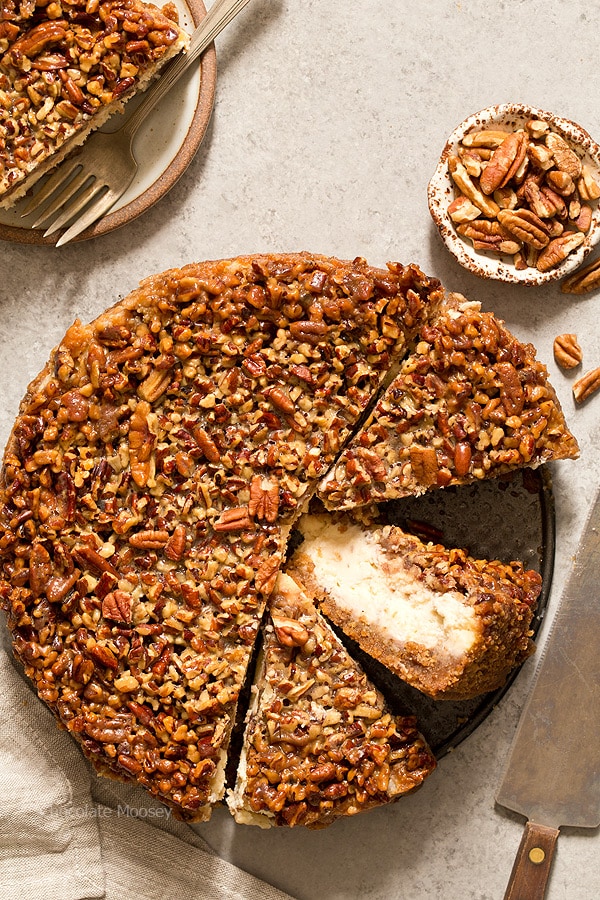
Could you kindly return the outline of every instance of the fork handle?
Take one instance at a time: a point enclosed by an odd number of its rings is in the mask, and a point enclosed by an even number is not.
[[[132,139],[148,113],[170,90],[179,79],[221,32],[251,0],[216,0],[200,24],[192,34],[188,50],[178,56],[145,93],[140,104],[119,130],[127,134]]]

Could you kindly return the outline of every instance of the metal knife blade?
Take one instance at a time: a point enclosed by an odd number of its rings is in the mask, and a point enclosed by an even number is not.
[[[543,898],[556,841],[561,826],[594,828],[600,825],[600,489],[593,502],[583,535],[536,673],[533,688],[521,716],[501,783],[496,795],[497,803],[525,816],[528,820],[504,900],[530,900]]]

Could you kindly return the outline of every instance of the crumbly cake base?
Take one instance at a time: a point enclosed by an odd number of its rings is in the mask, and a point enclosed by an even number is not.
[[[426,543],[394,526],[357,526],[348,517],[308,516],[299,522],[300,529],[312,519],[323,520],[318,524],[338,533],[341,558],[334,584],[323,582],[321,560],[326,548],[313,527],[304,541],[286,566],[286,572],[304,584],[326,616],[358,645],[409,685],[436,699],[464,700],[502,687],[511,671],[534,651],[530,628],[534,607],[541,588],[539,573],[524,570],[521,564],[473,559],[462,549],[447,549],[440,544]],[[393,588],[374,608],[372,596],[377,590],[377,580],[371,575],[361,612],[351,599],[362,568],[373,574],[374,559],[390,585],[402,582],[406,597]],[[422,621],[429,612],[439,628],[434,640],[422,634]],[[343,538],[351,530],[355,537],[344,563]],[[398,612],[408,607],[404,622]]]
[[[254,685],[254,701],[249,711],[243,754],[234,791],[228,796],[228,803],[237,822],[268,827],[273,825],[323,827],[344,816],[350,816],[395,800],[419,787],[436,766],[434,758],[411,718],[390,715],[382,695],[376,690],[319,613],[301,584],[285,574],[280,575],[269,603],[269,619],[265,629],[263,650]]]

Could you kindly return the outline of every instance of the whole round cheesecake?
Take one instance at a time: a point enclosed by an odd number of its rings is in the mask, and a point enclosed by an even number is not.
[[[101,773],[139,783],[186,819],[204,820],[224,795],[226,762],[240,698],[269,597],[283,562],[290,530],[384,388],[386,377],[433,328],[446,303],[440,284],[414,267],[390,262],[386,269],[372,268],[361,258],[348,262],[308,253],[249,256],[194,264],[154,276],[90,324],[74,323],[30,386],[9,439],[0,480],[0,595],[16,653],[37,691]],[[576,445],[553,398],[553,435],[560,426],[575,456]],[[526,391],[529,375],[522,366],[516,374]],[[339,727],[346,729],[351,711],[345,710]],[[503,367],[497,389],[502,404]]]

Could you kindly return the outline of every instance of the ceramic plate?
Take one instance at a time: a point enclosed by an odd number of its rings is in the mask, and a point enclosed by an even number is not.
[[[476,251],[468,240],[459,235],[448,213],[448,207],[455,195],[454,185],[448,171],[447,157],[455,154],[459,143],[467,132],[486,128],[511,131],[523,128],[528,119],[537,118],[548,122],[553,130],[563,136],[589,167],[596,179],[600,181],[600,147],[583,128],[575,123],[545,111],[530,106],[512,103],[487,108],[465,119],[450,135],[443,150],[437,167],[428,187],[428,202],[431,215],[446,246],[460,264],[480,277],[527,285],[538,285],[561,278],[578,267],[600,239],[600,209],[597,202],[592,203],[592,224],[579,248],[570,254],[562,264],[544,273],[532,268],[517,270],[509,257]]]
[[[84,240],[107,233],[133,220],[164,196],[182,175],[193,158],[206,132],[212,112],[216,80],[216,54],[213,45],[203,54],[200,66],[190,70],[172,89],[145,121],[136,135],[135,153],[140,167],[132,184],[110,213],[82,233],[76,240]],[[18,212],[24,201],[20,201],[14,210],[0,210],[0,239],[22,243],[54,245],[58,236],[43,238],[43,229],[24,228]],[[200,23],[206,12],[203,0],[177,0],[181,24],[189,33]],[[122,118],[117,113],[102,130],[113,130],[121,126]],[[134,110],[137,98],[128,103],[127,110]]]

